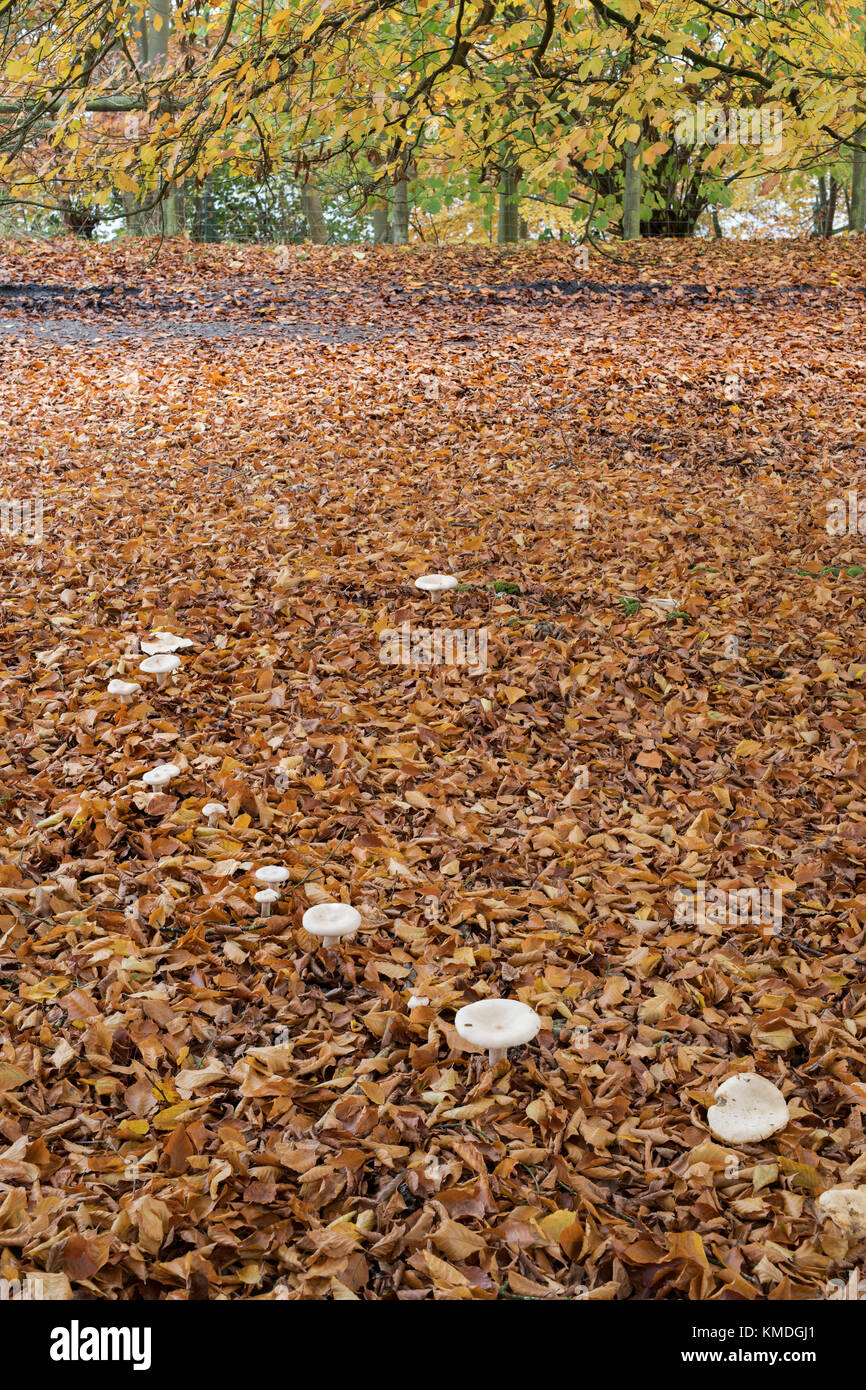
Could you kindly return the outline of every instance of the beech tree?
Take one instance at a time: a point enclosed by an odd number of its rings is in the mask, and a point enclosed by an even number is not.
[[[768,191],[792,168],[842,151],[855,162],[852,221],[862,224],[866,72],[862,6],[850,0],[810,0],[779,8],[759,0],[673,0],[663,8],[646,0],[533,0],[519,6],[486,0],[338,0],[324,11],[315,0],[266,1],[253,12],[230,0],[209,7],[200,0],[42,0],[1,0],[3,76],[0,86],[0,173],[7,199],[59,204],[73,193],[89,207],[105,207],[119,188],[140,214],[164,204],[163,227],[173,228],[172,198],[183,179],[200,183],[223,162],[255,178],[279,165],[292,168],[308,190],[315,166],[372,149],[377,153],[376,189],[389,198],[393,239],[408,236],[406,169],[414,163],[419,178],[458,162],[497,182],[503,196],[501,236],[514,236],[515,178],[532,195],[574,205],[578,215],[634,232],[640,177],[650,189],[653,168],[671,152],[678,113],[706,99],[728,108],[776,109],[785,117],[779,150],[743,145],[703,152],[700,168],[710,174],[728,160],[736,177],[764,176]],[[599,216],[598,195],[606,178],[618,201]]]

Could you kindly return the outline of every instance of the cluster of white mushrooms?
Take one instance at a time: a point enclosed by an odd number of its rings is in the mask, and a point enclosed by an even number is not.
[[[163,688],[181,664],[181,659],[176,654],[178,650],[192,645],[191,639],[180,637],[166,631],[155,631],[150,638],[141,642],[142,649],[147,655],[146,659],[140,663],[140,668],[143,673],[155,676],[159,687]]]
[[[789,1121],[788,1103],[777,1086],[754,1072],[734,1074],[719,1085],[706,1117],[713,1134],[724,1142],[736,1145],[758,1142],[785,1128]],[[541,1019],[528,1004],[510,998],[487,998],[462,1007],[455,1016],[455,1030],[464,1041],[486,1050],[491,1068],[506,1057],[509,1048],[526,1045],[535,1038],[541,1027]],[[348,904],[332,902],[315,905],[306,910],[301,920],[304,930],[328,944],[353,936],[361,925],[361,914]],[[147,657],[139,666],[144,674],[154,675],[162,688],[181,664],[176,650],[192,645],[188,639],[160,630],[140,643]],[[825,1213],[843,1227],[866,1231],[866,1196],[855,1189],[835,1189],[818,1199]],[[259,887],[253,896],[265,920],[281,897],[280,890],[290,876],[286,868],[268,863],[255,870],[254,878]],[[459,583],[453,575],[430,573],[416,578],[414,586],[436,601]],[[170,761],[144,772],[142,781],[153,790],[163,790],[182,770]],[[112,679],[107,693],[126,699],[141,691],[138,683]],[[222,803],[210,801],[201,808],[211,829],[227,811]],[[430,1004],[429,996],[412,995],[408,1002],[409,1010]]]
[[[181,664],[181,660],[176,654],[177,650],[191,646],[193,641],[162,630],[152,633],[150,637],[141,641],[141,647],[147,656],[140,664],[140,670],[145,674],[155,676],[158,687],[163,688]],[[108,683],[107,690],[109,694],[120,696],[123,701],[141,692],[141,684],[115,678]]]
[[[727,1077],[716,1089],[713,1105],[708,1107],[707,1120],[712,1133],[725,1143],[735,1146],[760,1142],[786,1128],[790,1119],[789,1107],[781,1089],[758,1073],[744,1072]],[[822,1218],[833,1223],[842,1233],[857,1241],[866,1237],[866,1189],[841,1186],[826,1190],[817,1197],[817,1204]]]
[[[302,919],[302,925],[307,932],[328,943],[353,936],[361,925],[362,919],[360,913],[348,904],[332,902],[316,905],[306,910]],[[254,895],[254,899],[261,909],[261,917],[267,918],[280,897],[280,888],[290,877],[288,870],[278,865],[263,865],[254,872],[253,878],[261,887]]]
[[[461,1039],[486,1049],[491,1067],[506,1057],[509,1048],[525,1045],[534,1039],[541,1026],[541,1019],[530,1006],[518,1000],[505,998],[491,998],[477,1001],[460,1009],[455,1016],[455,1028]],[[458,581],[453,575],[438,573],[423,574],[415,580],[415,587],[429,595],[432,601],[439,601],[443,594],[457,587]],[[409,1008],[423,1007],[429,1003],[429,997],[412,995],[408,1002]]]
[[[156,677],[158,686],[162,689],[181,662],[175,651],[193,645],[191,639],[179,636],[164,630],[152,632],[150,637],[141,641],[141,648],[148,655],[139,665],[142,672]],[[180,774],[181,769],[171,761],[156,766],[144,772],[141,781],[154,792],[163,790]],[[137,682],[127,681],[115,678],[108,682],[107,694],[119,696],[122,704],[141,692],[141,685]],[[221,812],[225,812],[225,807],[218,807]]]

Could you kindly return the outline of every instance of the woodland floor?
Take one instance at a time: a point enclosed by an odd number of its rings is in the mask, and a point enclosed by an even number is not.
[[[866,1247],[820,1221],[817,1194],[866,1174],[866,867],[865,536],[827,534],[827,501],[866,488],[866,262],[855,241],[832,243],[646,245],[580,273],[561,244],[516,252],[259,248],[121,246],[0,243],[0,502],[42,499],[42,539],[3,535],[0,563],[0,1278],[43,1273],[56,1297],[365,1299],[814,1298],[866,1257]],[[733,1150],[710,1139],[705,1111],[719,1081],[750,1068],[782,1085],[792,1122],[769,1141]],[[544,1021],[537,1039],[491,1073],[453,1031],[454,1011],[472,998],[503,993],[528,1001]],[[382,664],[379,633],[402,623],[487,631],[487,672]],[[674,922],[675,889],[696,884],[781,890],[784,931]],[[309,904],[343,896],[365,919],[343,954],[317,951],[299,923]],[[174,685],[160,690],[138,673],[133,641],[160,627],[192,638]],[[251,871],[264,861],[286,864],[293,880],[277,917],[257,919]],[[462,586],[434,609],[411,585],[426,570],[454,570]],[[170,757],[183,771],[167,796],[133,786],[145,768]],[[104,688],[113,675],[143,680],[144,694],[125,709]],[[229,806],[222,830],[206,828],[199,808],[214,796]]]

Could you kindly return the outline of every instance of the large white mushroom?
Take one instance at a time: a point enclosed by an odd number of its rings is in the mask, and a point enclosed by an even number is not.
[[[169,677],[181,664],[180,658],[171,653],[160,653],[150,656],[140,664],[140,670],[147,674],[155,675],[157,679],[157,685],[161,688],[165,686]]]
[[[188,647],[193,645],[190,639],[177,636],[167,631],[156,631],[147,639],[141,639],[141,647],[149,656],[161,653],[171,653],[181,648]]]
[[[302,922],[303,928],[309,933],[327,941],[331,941],[354,935],[361,924],[362,919],[357,910],[347,904],[339,903],[323,903],[307,909],[303,915]]]
[[[785,1128],[789,1121],[788,1106],[783,1094],[775,1084],[755,1073],[739,1073],[726,1079],[716,1090],[713,1105],[708,1108],[707,1119],[712,1133],[726,1143],[739,1144],[758,1142]]]
[[[274,865],[266,865],[261,867],[254,872],[254,880],[266,888],[277,888],[288,880],[290,876],[289,872],[285,867]]]
[[[817,1200],[824,1219],[828,1218],[845,1233],[857,1238],[866,1237],[866,1188],[839,1187],[827,1190],[820,1195]]]
[[[148,786],[155,790],[160,790],[169,785],[181,773],[181,769],[173,763],[161,764],[145,772],[142,776],[142,781]]]
[[[476,1001],[460,1009],[455,1016],[455,1028],[462,1039],[487,1049],[491,1067],[507,1056],[507,1048],[527,1044],[535,1037],[541,1026],[541,1019],[530,1006],[518,1000],[503,998],[495,998]]]
[[[454,576],[438,573],[424,574],[415,580],[415,587],[429,594],[431,600],[438,601],[444,592],[457,587],[458,581]]]

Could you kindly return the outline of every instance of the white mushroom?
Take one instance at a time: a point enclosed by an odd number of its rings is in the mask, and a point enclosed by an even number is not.
[[[361,923],[361,915],[348,904],[338,903],[323,903],[307,909],[303,915],[302,924],[305,930],[311,934],[329,941],[354,935]]]
[[[135,682],[128,682],[117,679],[112,679],[108,684],[107,689],[107,693],[111,695],[117,695],[123,698],[127,698],[141,691],[141,685]]]
[[[160,688],[164,687],[169,677],[181,664],[180,658],[170,653],[161,653],[150,656],[140,664],[140,669],[147,674],[156,675],[157,683]]]
[[[760,1141],[785,1128],[789,1121],[788,1106],[783,1094],[776,1085],[756,1073],[739,1073],[726,1079],[716,1090],[713,1105],[708,1108],[707,1118],[710,1129],[716,1137],[729,1144],[744,1144]]]
[[[281,866],[273,865],[265,865],[256,870],[254,874],[255,881],[265,887],[277,887],[289,879],[290,875],[288,870]]]
[[[222,803],[214,802],[207,802],[202,809],[202,814],[207,816],[208,826],[213,827],[220,816],[226,814],[226,808]]]
[[[142,649],[149,655],[164,653],[171,653],[181,648],[192,646],[192,641],[187,638],[180,637],[166,631],[156,631],[147,639],[142,639],[141,644]]]
[[[262,905],[262,918],[268,918],[273,904],[279,900],[279,894],[273,889],[268,888],[259,891],[254,894],[254,900],[258,903]]]
[[[427,1006],[430,1002],[430,998],[427,996],[414,994],[409,996],[408,1001],[408,1008],[411,1010],[415,1008]]]
[[[477,1001],[460,1009],[455,1016],[455,1027],[459,1035],[465,1040],[487,1048],[491,1067],[506,1056],[508,1048],[530,1042],[537,1034],[541,1026],[541,1020],[531,1007],[518,1000],[501,998],[494,998]]]
[[[829,1218],[844,1232],[858,1238],[866,1236],[866,1188],[837,1187],[824,1192],[816,1199],[825,1219]]]
[[[457,587],[458,581],[454,576],[438,573],[424,574],[415,580],[415,587],[429,594],[430,598],[435,601],[439,599],[444,592]]]
[[[181,773],[181,769],[173,763],[169,762],[150,769],[142,775],[142,781],[148,786],[158,791],[167,786]]]

